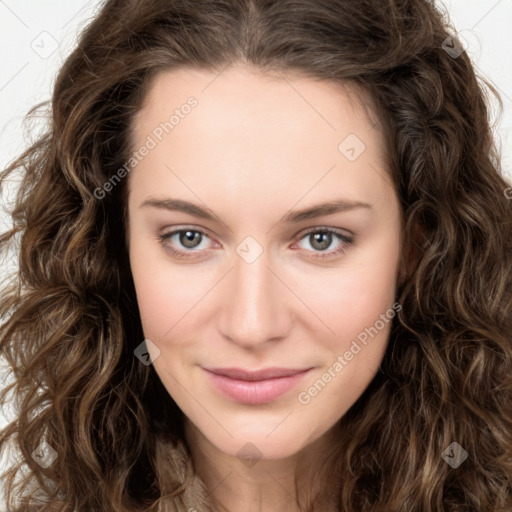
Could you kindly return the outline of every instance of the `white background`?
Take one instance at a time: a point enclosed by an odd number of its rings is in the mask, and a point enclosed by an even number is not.
[[[91,19],[102,3],[98,0],[0,0],[0,107],[0,168],[10,162],[25,146],[21,126],[22,118],[29,108],[39,102],[50,98],[54,78],[58,69],[73,47],[79,30]],[[501,93],[504,104],[504,113],[498,128],[498,136],[503,147],[503,167],[510,171],[512,164],[512,0],[445,0],[436,2],[447,7],[453,24],[459,33],[469,45],[467,51],[480,74],[489,80]],[[55,47],[55,52],[47,55]]]
[[[97,0],[0,0],[0,168],[4,167],[27,146],[22,127],[23,117],[31,106],[50,98],[53,82],[58,69],[75,44],[78,33],[95,14],[101,3]],[[499,91],[503,100],[504,111],[495,134],[503,152],[502,167],[512,179],[512,0],[444,0],[452,22],[458,32],[469,45],[467,50],[479,74],[491,82]],[[7,218],[0,213],[0,230],[6,225]],[[0,413],[0,428],[6,423]],[[0,372],[0,387],[4,379]],[[5,263],[0,272],[6,272]]]

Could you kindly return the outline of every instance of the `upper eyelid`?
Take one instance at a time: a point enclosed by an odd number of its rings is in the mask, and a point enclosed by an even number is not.
[[[175,235],[178,233],[187,231],[191,231],[198,232],[204,235],[208,236],[208,238],[212,239],[207,230],[190,226],[184,226],[186,227],[181,227],[170,229],[169,231],[163,230],[161,236],[164,237],[170,237]]]
[[[334,233],[340,236],[344,236],[350,238],[354,236],[354,234],[346,230],[345,234],[341,228],[334,228],[326,226],[316,226],[318,227],[306,228],[305,230],[301,230],[294,236],[296,237],[301,234],[303,236],[304,236],[313,232],[321,232],[325,231]]]

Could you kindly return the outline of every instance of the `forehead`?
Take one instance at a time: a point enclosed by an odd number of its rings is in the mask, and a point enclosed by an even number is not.
[[[198,107],[194,109],[192,124],[197,135],[230,136],[241,135],[247,131],[258,135],[263,128],[268,132],[285,129],[282,137],[303,134],[310,136],[327,134],[341,137],[348,128],[362,136],[374,129],[374,123],[370,116],[370,99],[356,86],[348,82],[335,82],[316,79],[296,72],[260,71],[240,64],[219,72],[191,68],[181,68],[157,74],[152,80],[146,92],[143,103],[132,124],[134,138],[145,135],[161,123],[169,120],[174,112],[178,114],[192,97],[197,101]],[[175,137],[183,133],[188,122],[172,128]]]
[[[131,141],[134,151],[150,138],[154,140],[155,145],[130,176],[130,181],[152,193],[157,186],[169,186],[180,174],[197,187],[207,179],[210,187],[221,183],[226,192],[239,193],[273,190],[301,196],[317,182],[323,180],[323,190],[343,183],[348,192],[359,192],[364,189],[374,189],[374,194],[379,194],[379,180],[387,173],[383,168],[384,147],[381,134],[367,114],[360,91],[350,84],[338,84],[289,73],[262,73],[238,65],[221,72],[185,68],[161,73],[154,78],[145,96],[143,104],[132,125]],[[190,98],[195,100],[195,106],[190,108]]]

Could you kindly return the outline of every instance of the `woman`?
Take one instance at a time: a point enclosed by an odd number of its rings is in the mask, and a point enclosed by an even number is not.
[[[14,382],[2,392],[16,391],[17,419],[2,432],[2,448],[13,437],[23,459],[2,476],[12,510],[71,511],[408,511],[504,511],[512,508],[512,235],[512,209],[489,122],[485,94],[466,55],[450,35],[442,15],[430,1],[182,0],[130,1],[109,0],[87,29],[59,74],[54,90],[49,131],[2,174],[2,181],[17,169],[24,175],[13,213],[14,227],[0,239],[4,250],[20,235],[18,276],[3,287],[1,349],[14,371]],[[17,470],[29,468],[16,486]]]

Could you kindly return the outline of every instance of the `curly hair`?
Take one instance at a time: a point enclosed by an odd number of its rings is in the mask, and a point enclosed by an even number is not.
[[[195,473],[183,431],[183,415],[158,378],[152,365],[142,365],[133,352],[144,338],[126,249],[126,179],[99,201],[94,193],[123,165],[130,153],[130,129],[151,81],[160,71],[191,67],[219,72],[235,63],[244,62],[263,72],[272,69],[357,86],[386,140],[388,165],[400,200],[404,222],[403,258],[408,270],[398,292],[400,306],[382,364],[368,388],[336,425],[336,440],[322,467],[301,475],[308,484],[299,486],[301,511],[327,510],[333,499],[339,512],[512,511],[512,206],[490,122],[488,91],[502,103],[497,91],[475,71],[467,54],[451,55],[444,43],[454,34],[446,14],[430,0],[108,0],[80,36],[78,44],[60,70],[53,90],[47,131],[0,174],[0,186],[17,172],[22,178],[11,210],[12,228],[0,236],[1,252],[17,248],[18,271],[2,283],[0,349],[15,379],[0,394],[4,404],[10,392],[17,417],[0,432],[0,449],[11,439],[20,456],[2,476],[10,512],[103,512],[211,510],[206,487]],[[468,454],[464,463],[454,469],[442,459],[443,451],[456,441]],[[37,463],[38,450],[55,455],[51,464]]]

